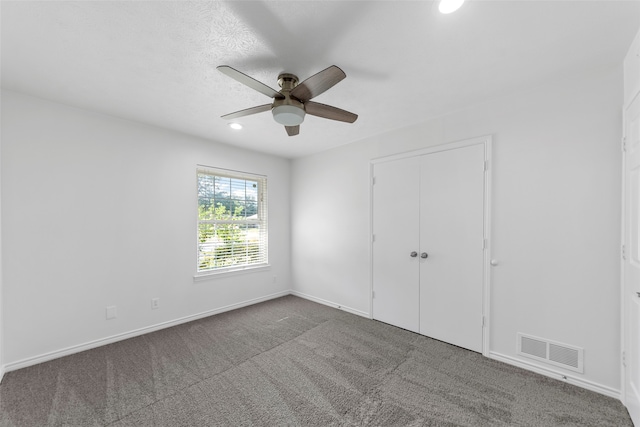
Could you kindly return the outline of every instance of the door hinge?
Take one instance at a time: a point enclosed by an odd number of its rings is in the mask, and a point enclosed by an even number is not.
[[[372,298],[375,298],[375,291],[372,291]]]
[[[486,323],[485,317],[483,315],[482,317],[482,327],[485,327]]]
[[[621,148],[622,152],[626,152],[626,137],[622,137],[621,142]]]
[[[376,183],[376,177],[372,177],[372,185],[375,185]]]
[[[483,168],[484,172],[488,171],[489,167],[488,162],[486,159],[483,163]]]
[[[375,242],[375,234],[373,234],[372,237],[372,243]]]
[[[626,248],[624,244],[621,247],[621,255],[623,260],[626,260]]]
[[[483,238],[482,245],[482,249],[485,250],[487,248],[488,244],[487,239],[485,238]]]

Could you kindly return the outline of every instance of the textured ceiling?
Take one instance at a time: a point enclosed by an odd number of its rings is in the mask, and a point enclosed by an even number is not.
[[[496,1],[468,0],[458,12],[450,15],[439,14],[436,1],[239,1],[225,2],[193,1],[87,1],[1,2],[1,33],[2,87],[77,106],[226,143],[292,158],[318,152],[484,101],[585,71],[619,64],[640,24],[640,1]],[[307,116],[298,136],[288,137],[282,126],[276,124],[268,112],[239,119],[245,129],[233,132],[220,115],[269,102],[268,98],[216,71],[216,65],[232,66],[276,89],[279,72],[295,73],[301,80],[335,63],[346,72],[347,78],[314,100],[360,114],[354,125]]]

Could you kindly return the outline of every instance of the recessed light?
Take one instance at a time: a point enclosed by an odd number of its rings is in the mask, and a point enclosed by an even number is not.
[[[444,14],[448,14],[453,12],[460,8],[464,2],[464,0],[440,0],[439,7],[439,11]]]
[[[230,123],[229,126],[230,127],[235,130],[239,130],[243,128],[243,126],[241,124],[237,123]]]

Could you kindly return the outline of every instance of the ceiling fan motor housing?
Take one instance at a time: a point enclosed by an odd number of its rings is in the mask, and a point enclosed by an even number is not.
[[[304,120],[305,115],[304,104],[296,99],[290,96],[290,91],[298,84],[298,77],[292,74],[285,73],[278,76],[278,83],[282,89],[281,93],[285,98],[277,98],[273,100],[272,113],[275,121],[286,126],[299,126]]]

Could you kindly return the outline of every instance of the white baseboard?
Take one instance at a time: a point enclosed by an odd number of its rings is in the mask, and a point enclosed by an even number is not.
[[[2,367],[1,374],[52,360],[58,358],[127,339],[203,318],[266,301],[288,295],[291,293],[288,289],[280,292],[218,308],[173,320],[160,323],[146,327],[81,344],[54,351],[7,364]]]
[[[526,361],[494,352],[489,352],[488,358],[525,369],[539,374],[575,385],[585,389],[599,393],[616,399],[621,400],[621,391],[601,384],[575,377],[574,375],[558,371],[552,368],[548,368],[540,365],[532,361]]]
[[[170,321],[160,323],[146,327],[77,345],[43,354],[0,366],[0,383],[5,373],[87,350],[149,333],[159,330],[240,308],[288,295],[292,295],[354,314],[366,318],[371,318],[369,313],[349,307],[324,299],[293,290],[286,290],[280,292],[210,310]],[[589,381],[528,361],[521,360],[513,357],[490,351],[486,357],[531,371],[549,377],[570,383],[578,386],[616,399],[621,400],[621,391],[613,388]]]
[[[363,317],[370,318],[369,313],[359,310],[355,309],[330,301],[303,293],[295,290],[291,290],[289,294],[305,299],[328,306],[335,308]]]

